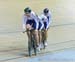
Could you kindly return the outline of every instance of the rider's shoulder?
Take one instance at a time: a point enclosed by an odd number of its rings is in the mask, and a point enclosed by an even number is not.
[[[35,17],[33,16],[37,17],[35,12],[33,10],[31,13],[31,16]]]
[[[46,19],[48,18],[43,14],[39,17]]]

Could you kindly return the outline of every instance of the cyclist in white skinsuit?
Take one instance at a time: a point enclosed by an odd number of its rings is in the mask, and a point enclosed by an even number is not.
[[[37,16],[38,18],[39,25],[38,29],[39,41],[39,52],[41,48],[41,47],[42,35],[41,36],[42,33],[41,32],[44,26],[41,16]]]
[[[44,33],[45,37],[45,46],[47,46],[47,33],[49,28],[52,21],[51,20],[51,13],[48,8],[45,8],[43,11],[43,12],[42,16],[41,14],[42,18],[45,18],[43,19],[42,20],[44,24],[44,28],[45,34]]]
[[[38,30],[39,23],[38,23],[36,14],[28,7],[24,9],[23,22],[23,29],[29,30],[34,29],[34,32],[37,44],[37,49],[39,45]],[[29,32],[27,32],[28,40],[29,42],[30,40],[30,36]]]

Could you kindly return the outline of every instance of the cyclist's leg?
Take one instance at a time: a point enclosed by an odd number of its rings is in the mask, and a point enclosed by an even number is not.
[[[47,30],[44,30],[44,36],[45,36],[44,40],[47,41]]]
[[[47,46],[47,31],[48,33],[47,27],[47,23],[44,23],[44,36],[45,46]]]
[[[42,23],[39,23],[39,30],[38,28],[39,34],[39,45],[41,49],[42,47],[42,30],[44,26]]]
[[[38,32],[39,40],[39,46],[40,44],[42,40],[40,39],[42,39],[41,36],[42,38],[41,33],[42,28],[43,28],[41,23],[39,22]]]
[[[40,49],[44,48],[44,43],[45,43],[44,39],[46,38],[45,35],[44,30],[43,32],[44,27],[44,23],[39,23],[39,39],[40,45]]]
[[[30,31],[27,31],[28,41],[31,41]],[[30,30],[31,29],[27,23],[26,28],[26,30]]]
[[[36,42],[37,42],[37,47],[39,45],[39,41],[38,30],[34,30],[34,34]]]
[[[41,31],[38,31],[39,39],[39,44],[41,44],[42,38]]]
[[[36,29],[36,23],[34,22],[32,26],[33,30],[34,28],[34,33],[33,31],[36,42],[36,44],[38,51],[41,50],[37,47],[39,47],[39,38],[38,33],[38,29]]]
[[[43,48],[42,37],[42,31],[39,31],[39,46],[41,50]]]
[[[32,22],[31,24],[30,20],[27,20],[26,25],[26,30],[31,30],[32,26],[31,27]],[[27,31],[28,41],[31,41],[30,35],[30,31]]]
[[[32,42],[31,37],[31,32],[29,30],[31,29],[30,24],[27,24],[26,27],[28,39],[28,52],[30,57],[32,54],[32,43],[31,40]]]

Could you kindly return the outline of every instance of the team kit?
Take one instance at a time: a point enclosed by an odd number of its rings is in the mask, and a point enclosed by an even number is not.
[[[28,37],[28,41],[31,41],[30,34],[30,30],[34,30],[32,32],[35,38],[36,45],[36,49],[39,51],[44,48],[45,45],[46,48],[48,44],[47,43],[47,33],[49,29],[51,22],[51,13],[49,9],[48,8],[44,8],[42,12],[41,11],[41,15],[37,15],[34,11],[32,11],[30,7],[26,7],[24,10],[23,18],[22,23],[23,21],[23,33],[26,31]],[[42,41],[44,40],[44,46],[43,47],[43,43]],[[42,34],[43,32],[43,36]],[[44,38],[44,39],[43,39],[43,38]]]

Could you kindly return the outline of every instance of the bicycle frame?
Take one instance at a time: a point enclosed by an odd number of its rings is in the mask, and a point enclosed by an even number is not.
[[[36,44],[35,37],[33,31],[35,30],[29,30],[30,32],[30,40],[32,41],[28,41],[28,46],[29,56],[33,55],[32,54],[31,50],[32,52],[32,49],[34,49],[35,56],[37,54],[36,51],[37,53],[36,48]]]

